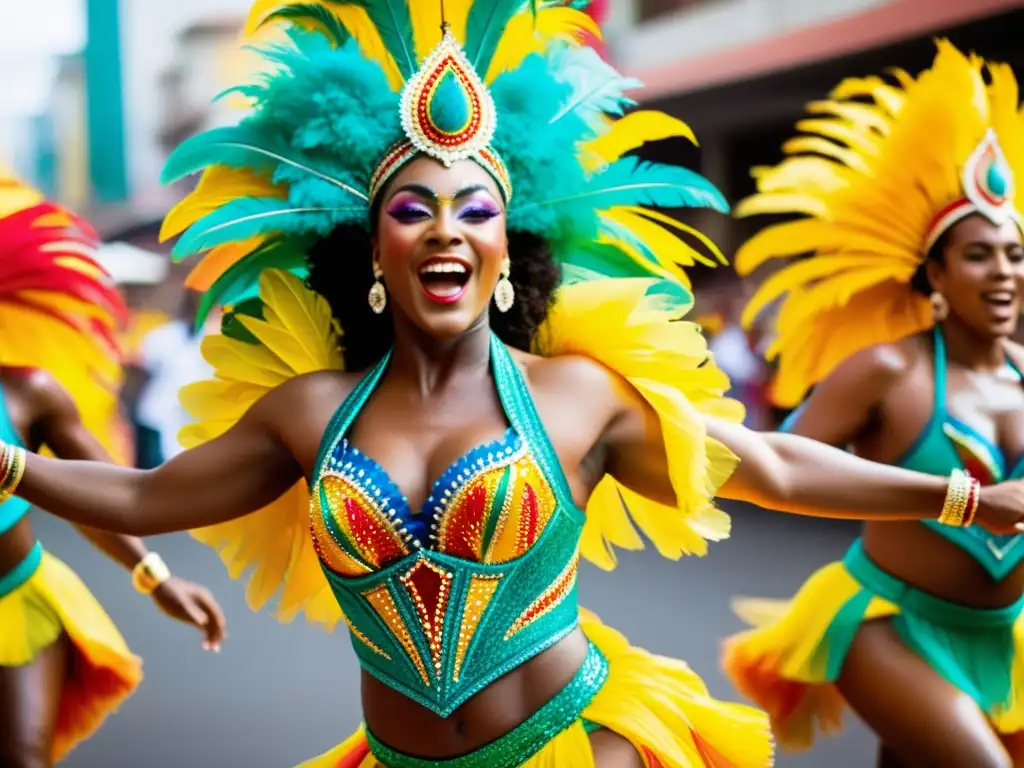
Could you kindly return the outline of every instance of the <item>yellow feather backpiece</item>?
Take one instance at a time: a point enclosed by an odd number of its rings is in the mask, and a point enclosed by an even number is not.
[[[674,507],[643,497],[606,475],[590,497],[581,544],[581,555],[605,570],[615,568],[614,546],[633,551],[644,547],[636,526],[651,540],[660,554],[675,560],[685,554],[706,554],[708,541],[724,540],[731,529],[728,515],[715,507],[712,499],[734,468],[736,459],[727,448],[707,435],[702,417],[711,416],[737,422],[743,419],[742,405],[723,396],[729,385],[727,377],[714,365],[698,325],[678,320],[690,307],[657,291],[657,280],[639,278],[592,280],[562,287],[538,338],[535,352],[544,356],[579,355],[592,358],[626,379],[659,416],[669,463],[669,476],[677,499]]]
[[[690,305],[681,303],[678,288],[671,296],[657,293],[659,281],[639,278],[594,280],[563,287],[540,334],[535,352],[546,356],[583,355],[598,361],[627,380],[658,414],[669,459],[669,475],[678,500],[673,507],[641,496],[607,476],[599,483],[588,504],[581,553],[601,568],[615,568],[614,547],[632,550],[644,548],[638,527],[665,557],[706,553],[707,543],[728,537],[730,517],[712,504],[714,495],[734,468],[736,459],[724,446],[708,437],[702,420],[705,415],[739,422],[744,414],[741,404],[723,397],[729,381],[709,357],[706,343],[697,325],[678,320]],[[218,335],[203,340],[203,354],[215,370],[215,378],[182,389],[182,404],[197,421],[179,434],[187,449],[213,439],[230,429],[254,403],[275,387],[296,376],[320,370],[342,370],[339,336],[326,301],[306,288],[301,279],[280,270],[267,270],[260,277],[260,297],[264,305],[264,320],[238,317],[259,345]],[[271,505],[231,522],[192,531],[193,537],[217,550],[233,579],[248,573],[247,602],[257,611],[279,593],[276,617],[287,622],[302,612],[312,622],[331,629],[343,617],[322,574],[308,531],[310,493],[302,481]]]
[[[261,343],[253,344],[217,335],[203,339],[203,354],[215,370],[215,378],[187,386],[181,392],[182,405],[197,421],[181,431],[180,440],[186,449],[207,442],[226,432],[252,405],[272,389],[294,377],[321,370],[341,370],[342,358],[329,306],[323,298],[307,289],[299,278],[283,271],[269,270],[260,275],[260,295],[264,305],[264,320],[239,316],[239,320]],[[323,575],[308,530],[310,493],[302,480],[276,501],[256,512],[227,523],[192,531],[193,537],[217,550],[233,579],[251,572],[246,594],[249,607],[259,611],[276,593],[281,593],[275,616],[288,622],[301,612],[311,621],[331,630],[342,616]]]
[[[845,79],[826,100],[811,103],[807,110],[815,116],[796,124],[803,134],[785,143],[786,158],[776,167],[754,169],[758,193],[737,205],[736,215],[795,214],[804,217],[765,228],[741,247],[735,259],[737,272],[745,276],[770,260],[811,255],[784,267],[761,285],[743,314],[747,326],[774,302],[781,301],[769,357],[780,359],[773,397],[780,406],[793,407],[845,358],[872,345],[890,342],[925,329],[933,322],[928,301],[909,287],[924,258],[925,237],[938,211],[962,197],[961,169],[990,129],[994,130],[1015,178],[1024,182],[1024,125],[1015,78],[1009,68],[966,56],[942,39],[933,66],[916,78],[896,70],[894,85],[876,77]],[[1024,210],[1024,184],[1017,183],[1014,202],[1018,211]]]

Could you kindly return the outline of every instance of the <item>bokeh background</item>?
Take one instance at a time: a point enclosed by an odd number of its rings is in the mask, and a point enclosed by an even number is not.
[[[0,163],[91,220],[107,241],[102,257],[124,288],[136,315],[125,336],[130,362],[124,404],[137,429],[138,462],[145,466],[173,450],[159,445],[182,419],[171,394],[178,385],[205,375],[196,338],[187,329],[188,301],[181,283],[189,265],[172,265],[157,238],[160,220],[188,187],[161,187],[158,173],[169,148],[196,132],[230,120],[237,105],[211,100],[252,63],[238,42],[248,0],[0,0]],[[645,151],[699,168],[734,202],[752,191],[749,168],[775,162],[805,103],[821,97],[844,76],[874,74],[894,65],[915,72],[930,63],[935,35],[1024,71],[1024,15],[1020,0],[597,0],[592,10],[604,29],[603,53],[621,69],[647,83],[641,102],[682,117],[696,130],[700,146],[670,140]],[[145,662],[146,680],[138,694],[65,764],[70,768],[283,767],[324,750],[348,734],[358,721],[357,668],[345,634],[326,634],[300,623],[285,627],[246,609],[241,586],[228,580],[214,554],[181,535],[150,542],[180,575],[209,584],[229,613],[230,637],[220,655],[204,655],[191,631],[161,618],[150,603],[133,592],[124,573],[91,549],[63,523],[35,512],[45,545],[81,572]],[[789,596],[814,568],[840,555],[857,531],[852,525],[794,518],[734,505],[734,536],[703,558],[670,564],[650,552],[629,554],[612,575],[586,567],[581,578],[582,603],[653,651],[685,657],[720,698],[736,698],[717,668],[721,638],[741,627],[728,608],[733,595]],[[768,341],[760,328],[740,329],[737,315],[753,285],[723,267],[693,270],[699,315],[756,428],[772,428],[784,414],[772,409],[766,387],[772,373],[758,355]],[[874,764],[872,737],[851,717],[847,731],[801,756],[779,755],[779,767],[855,768]],[[686,214],[730,255],[755,225],[711,213]]]

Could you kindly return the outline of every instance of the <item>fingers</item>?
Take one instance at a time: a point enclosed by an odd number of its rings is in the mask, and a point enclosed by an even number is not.
[[[221,644],[226,634],[226,619],[220,606],[210,592],[204,588],[196,586],[193,590],[193,601],[203,613],[203,620],[196,624],[205,631],[204,649],[219,652]]]

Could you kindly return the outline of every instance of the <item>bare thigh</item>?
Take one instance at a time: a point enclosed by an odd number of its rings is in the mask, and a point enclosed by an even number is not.
[[[838,681],[838,687],[851,706],[877,735],[886,748],[882,765],[927,768],[940,765],[946,768],[1012,768],[1012,761],[984,714],[971,698],[942,679],[931,667],[904,644],[888,620],[868,622],[857,633]]]
[[[50,768],[51,748],[57,720],[62,690],[70,659],[70,642],[63,635],[58,641],[40,653],[31,664],[20,667],[0,667],[0,764],[6,768]]]
[[[589,735],[590,744],[592,749],[596,768],[646,768],[642,757],[629,740],[609,730],[603,728],[595,731]]]

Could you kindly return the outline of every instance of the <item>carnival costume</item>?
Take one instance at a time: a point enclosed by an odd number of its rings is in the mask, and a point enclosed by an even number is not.
[[[624,78],[578,41],[580,33],[599,33],[589,16],[565,2],[447,2],[444,29],[440,3],[364,0],[357,3],[256,3],[247,26],[250,34],[276,24],[277,41],[260,50],[274,68],[238,91],[253,101],[251,111],[237,126],[215,129],[188,140],[168,159],[167,181],[204,169],[197,187],[167,218],[164,235],[183,233],[174,250],[180,256],[209,249],[189,283],[206,291],[200,312],[224,306],[223,334],[203,341],[217,379],[185,388],[182,402],[199,420],[181,434],[189,447],[221,435],[264,393],[302,372],[344,368],[343,340],[358,328],[337,328],[326,300],[305,288],[306,252],[315,241],[343,223],[368,228],[376,195],[405,164],[424,154],[445,163],[470,158],[492,175],[507,202],[508,228],[544,237],[566,277],[533,351],[541,355],[587,354],[625,377],[658,410],[678,508],[664,507],[604,477],[584,512],[575,507],[564,476],[519,370],[503,343],[492,337],[490,365],[510,427],[503,439],[470,451],[439,478],[424,509],[413,511],[381,467],[346,441],[346,433],[386,369],[387,357],[372,367],[337,412],[323,437],[311,486],[302,481],[275,503],[240,520],[193,532],[218,551],[234,576],[252,568],[247,597],[256,610],[278,593],[282,620],[301,614],[328,627],[344,621],[363,670],[444,718],[482,689],[582,625],[591,648],[575,679],[526,722],[491,744],[455,760],[424,760],[396,752],[363,729],[310,766],[593,766],[586,734],[601,726],[628,737],[650,766],[767,766],[772,760],[766,718],[755,709],[716,702],[686,664],[642,651],[577,607],[576,575],[580,555],[609,570],[616,565],[612,547],[642,548],[636,524],[666,557],[699,552],[728,533],[728,518],[711,500],[732,469],[734,456],[705,434],[701,413],[739,420],[742,409],[722,396],[728,381],[711,363],[698,326],[677,321],[692,304],[681,267],[705,257],[671,231],[701,235],[652,208],[703,205],[726,209],[724,199],[705,179],[683,168],[644,163],[624,155],[648,140],[692,135],[686,125],[661,113],[637,112],[620,119],[635,81]]]
[[[8,176],[0,174],[0,366],[39,369],[51,375],[73,399],[84,423],[114,457],[128,454],[117,421],[117,393],[120,370],[115,334],[127,311],[109,277],[94,259],[100,239],[88,224]],[[76,653],[72,669],[63,685],[51,759],[57,763],[79,742],[89,737],[141,681],[141,663],[130,652],[115,626],[79,578],[37,542],[24,561],[0,577],[0,666],[25,666],[66,633]],[[7,532],[28,513],[29,503],[0,490],[0,535]],[[9,445],[24,445],[12,422],[0,388],[0,440]]]
[[[809,389],[855,352],[929,330],[935,323],[928,297],[915,291],[910,282],[941,235],[964,217],[978,213],[996,225],[1023,220],[1024,192],[1013,183],[1024,175],[1024,125],[1015,78],[1009,67],[965,56],[944,40],[931,68],[915,78],[897,70],[895,86],[875,77],[841,82],[829,100],[809,105],[816,117],[797,124],[806,134],[784,145],[789,157],[775,168],[755,170],[759,192],[736,207],[739,214],[798,213],[805,217],[769,227],[746,243],[737,255],[737,269],[745,275],[769,259],[812,253],[811,257],[785,266],[762,285],[745,311],[747,322],[781,296],[776,339],[768,354],[780,358],[775,397],[782,406],[796,406]],[[810,745],[817,726],[825,732],[838,731],[844,702],[834,685],[858,628],[865,621],[888,617],[905,643],[947,681],[972,697],[1003,734],[1024,730],[1024,599],[997,611],[966,607],[920,592],[876,567],[857,540],[842,561],[819,569],[791,602],[737,601],[738,612],[757,627],[728,642],[724,667],[739,689],[770,713],[781,745],[799,748]],[[1000,449],[946,411],[946,346],[938,325],[934,326],[934,404],[931,420],[896,466],[941,475],[964,469],[985,485],[1024,476],[1024,464],[1009,467]],[[922,522],[970,554],[996,581],[1006,577],[1024,558],[1023,537],[994,535],[976,527],[961,528]]]

